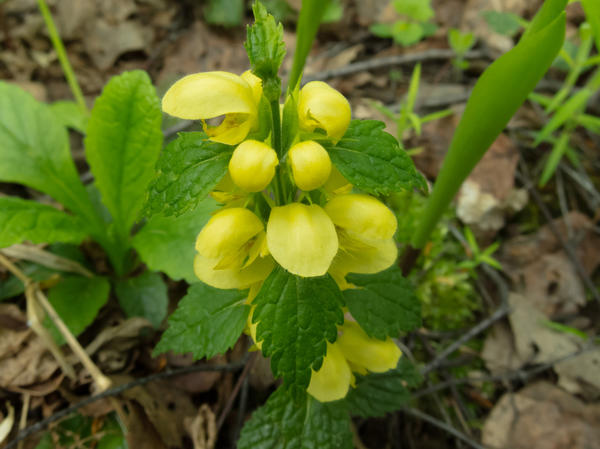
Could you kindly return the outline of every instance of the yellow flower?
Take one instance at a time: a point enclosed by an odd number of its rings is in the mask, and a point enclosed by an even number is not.
[[[258,104],[262,90],[260,86],[260,80],[249,72],[244,73],[241,77],[231,73],[219,71],[191,74],[179,80],[170,87],[163,98],[162,103],[163,111],[176,117],[191,120],[204,120],[224,116],[223,122],[216,127],[204,126],[206,132],[211,140],[230,145],[235,145],[244,140],[250,131],[257,124]]]
[[[263,224],[255,214],[244,208],[228,208],[220,211],[211,218],[199,234],[196,241],[197,254],[194,263],[194,270],[198,278],[207,284],[220,289],[246,288],[266,278],[274,266],[272,258],[268,255]]]
[[[246,140],[237,146],[229,163],[229,172],[234,183],[239,187],[249,192],[258,192],[266,188],[271,181],[275,173],[275,168],[278,164],[278,160],[276,152],[269,146],[265,143],[254,140]]]
[[[391,338],[384,340],[380,340],[369,337],[361,327],[356,322],[350,321],[346,321],[341,328],[341,333],[335,343],[338,345],[343,355],[349,363],[353,371],[357,372],[364,375],[368,372],[382,373],[395,368],[401,355],[401,351]]]
[[[267,240],[268,250],[279,264],[291,273],[305,277],[321,276],[326,273],[338,249],[338,240],[335,228],[330,218],[319,205],[306,205],[298,203],[293,203],[284,206],[272,208],[267,225]]]
[[[397,226],[397,221],[392,211],[379,201],[371,196],[359,194],[349,194],[334,197],[325,206],[325,210],[337,228],[340,249],[332,265],[331,270],[336,280],[350,272],[367,274],[382,271],[389,267],[397,260],[397,247],[393,239]]]
[[[291,167],[294,180],[297,186],[304,191],[308,191],[316,189],[322,186],[328,179],[331,172],[332,164],[328,153],[320,144],[314,141],[304,141],[293,145],[288,152],[288,156]]]
[[[351,118],[351,111],[349,103],[342,94],[325,83],[320,81],[313,81],[306,84],[300,91],[298,101],[299,124],[302,129],[311,132],[316,129],[320,129],[324,130],[329,138],[336,142],[342,138],[348,128]]]
[[[321,402],[326,402],[338,400],[345,397],[351,384],[354,380],[350,367],[345,358],[337,342],[335,344],[327,343],[327,352],[322,365],[318,371],[313,371],[311,377],[307,392]]]
[[[328,197],[331,197],[337,195],[347,194],[351,192],[353,187],[351,183],[344,177],[334,165],[332,165],[331,173],[329,177],[323,187]]]

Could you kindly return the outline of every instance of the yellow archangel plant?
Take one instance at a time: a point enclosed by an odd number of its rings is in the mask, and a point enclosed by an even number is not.
[[[270,123],[260,123],[259,114],[262,93],[261,80],[249,71],[240,76],[225,72],[208,72],[186,76],[170,87],[162,101],[163,110],[168,114],[185,119],[201,120],[208,140],[234,146],[225,178],[215,189],[213,196],[223,204],[198,234],[194,272],[202,282],[220,289],[250,289],[249,304],[277,263],[288,272],[303,278],[330,275],[342,290],[354,287],[345,280],[348,273],[377,273],[390,267],[397,259],[397,248],[393,238],[397,225],[396,217],[386,205],[374,197],[363,193],[352,193],[352,186],[332,164],[329,153],[321,143],[336,144],[345,135],[351,120],[351,108],[345,97],[324,82],[309,82],[290,98],[296,109],[292,115],[283,113],[282,129],[291,128],[294,134],[290,139],[290,148],[283,154],[273,149],[275,129],[260,137],[256,130],[269,127]],[[320,368],[313,372],[307,392],[322,402],[343,398],[354,381],[353,373],[382,372],[395,368],[401,353],[392,339],[380,340],[369,337],[347,312],[345,322],[339,326],[337,341],[327,344],[326,356]],[[248,321],[248,331],[256,342],[256,323],[252,323],[252,312]],[[223,117],[221,125],[212,128],[205,120]]]

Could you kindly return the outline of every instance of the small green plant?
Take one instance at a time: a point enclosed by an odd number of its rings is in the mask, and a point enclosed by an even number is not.
[[[549,117],[545,126],[540,130],[535,139],[534,146],[538,146],[543,142],[551,143],[552,149],[546,158],[539,181],[539,186],[543,187],[551,178],[565,154],[573,165],[579,166],[579,157],[572,138],[575,129],[579,126],[584,127],[595,133],[600,133],[600,118],[585,113],[586,107],[591,98],[600,88],[600,61],[597,56],[592,56],[591,52],[594,40],[594,31],[589,23],[584,22],[579,29],[580,44],[573,59],[563,52],[563,57],[568,65],[569,70],[561,88],[553,97],[532,93],[529,98],[544,107],[544,111]],[[576,92],[574,88],[578,80],[592,69],[594,70],[583,87]]]
[[[372,33],[380,37],[391,38],[398,44],[404,46],[410,46],[435,33],[437,26],[430,21],[435,15],[431,5],[431,0],[392,0],[393,7],[401,18],[392,24],[375,24],[370,29]]]
[[[422,125],[430,121],[436,120],[452,114],[450,109],[435,112],[422,117],[414,112],[416,102],[418,94],[421,72],[421,65],[417,64],[412,73],[407,93],[404,100],[401,104],[398,113],[394,113],[391,109],[377,102],[373,102],[372,106],[382,114],[395,121],[396,125],[396,135],[399,141],[403,141],[406,137],[407,133],[413,130],[417,135],[421,134]]]
[[[469,63],[465,58],[466,53],[475,45],[475,35],[471,32],[462,32],[459,30],[451,27],[448,32],[448,41],[452,49],[456,53],[456,57],[452,61],[453,65],[460,71],[465,70],[469,67]]]

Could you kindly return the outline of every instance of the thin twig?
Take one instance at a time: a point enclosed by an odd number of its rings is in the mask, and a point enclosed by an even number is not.
[[[449,433],[460,440],[467,444],[476,449],[486,449],[486,447],[478,443],[471,438],[466,435],[443,422],[414,408],[403,408],[402,411],[407,414],[427,422]]]
[[[549,228],[562,247],[565,253],[572,263],[578,275],[595,300],[600,301],[600,293],[586,272],[581,262],[575,253],[573,249],[564,238],[559,231],[550,212],[545,204],[536,188],[532,183],[528,168],[524,160],[520,156],[519,163],[522,173],[517,172],[517,175],[520,179],[523,185],[530,193],[548,223]]]
[[[113,388],[104,391],[96,395],[89,397],[78,402],[23,430],[7,445],[5,449],[10,449],[16,446],[18,442],[37,432],[43,430],[51,424],[67,416],[85,406],[102,399],[118,395],[129,389],[154,381],[174,376],[183,375],[195,372],[204,371],[236,371],[245,365],[247,358],[239,362],[221,365],[210,365],[206,364],[200,365],[195,365],[153,374]]]
[[[373,59],[365,61],[356,62],[340,68],[305,75],[302,82],[307,82],[317,80],[323,81],[332,78],[346,76],[361,72],[366,71],[431,60],[442,60],[455,58],[456,54],[453,50],[439,49],[433,49],[420,52]],[[483,52],[479,51],[471,51],[466,53],[465,59],[477,59],[485,56]]]
[[[36,246],[25,245],[21,244],[16,244],[6,248],[3,248],[0,252],[7,256],[19,259],[31,261],[50,268],[80,274],[91,279],[95,275],[79,263],[70,259],[59,256],[44,250]]]
[[[258,353],[254,352],[250,357],[238,379],[223,410],[220,415],[217,421],[217,433],[220,430],[227,416],[230,412],[234,402],[240,390],[243,383],[256,359]]]

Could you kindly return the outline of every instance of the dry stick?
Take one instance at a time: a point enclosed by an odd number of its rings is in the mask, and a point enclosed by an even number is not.
[[[13,441],[9,442],[5,449],[11,449],[24,439],[31,435],[44,429],[51,424],[67,416],[83,407],[99,400],[117,395],[129,389],[154,381],[174,376],[187,374],[200,371],[235,371],[241,368],[246,363],[246,359],[239,362],[222,365],[195,365],[153,374],[113,388],[104,391],[96,395],[86,398],[67,408],[60,411],[20,432]]]
[[[30,405],[30,398],[31,398],[30,394],[24,392],[23,397],[23,406],[21,411],[21,415],[19,425],[19,431],[21,431],[26,427],[28,414]],[[19,442],[18,449],[22,449],[23,443],[22,445],[23,441]]]
[[[398,55],[388,57],[378,58],[358,62],[339,68],[306,75],[303,79],[305,82],[317,80],[322,81],[336,77],[346,76],[365,71],[400,65],[432,60],[442,60],[454,58],[456,54],[453,50],[439,49],[433,49],[417,53]],[[465,56],[466,59],[477,59],[485,56],[484,52],[476,51],[468,51]]]
[[[466,435],[452,427],[441,421],[433,417],[413,408],[403,408],[402,411],[407,414],[427,422],[437,427],[446,431],[465,443],[476,449],[486,449],[486,447],[478,443]]]
[[[582,281],[586,287],[591,293],[595,300],[600,301],[600,293],[586,272],[577,256],[572,248],[560,233],[555,224],[552,215],[543,201],[539,193],[531,181],[531,177],[525,162],[520,155],[519,163],[522,173],[517,172],[517,176],[519,177],[525,188],[529,191],[548,223],[549,228],[561,245],[567,256],[572,263]]]
[[[457,378],[444,381],[419,391],[414,392],[411,397],[414,399],[439,391],[454,385],[459,385],[471,383],[486,382],[501,382],[519,380],[525,383],[532,377],[551,368],[557,364],[578,356],[584,353],[597,348],[591,341],[587,345],[570,354],[560,357],[528,370],[517,369],[508,371],[497,375]]]
[[[6,248],[3,248],[0,252],[7,256],[20,259],[27,260],[52,268],[63,271],[73,272],[84,276],[90,278],[94,277],[94,274],[76,261],[53,254],[35,246],[24,245],[20,244],[16,244]]]
[[[230,412],[234,402],[238,394],[243,383],[256,359],[258,353],[256,352],[251,355],[233,389],[226,405],[220,415],[217,421],[217,434],[222,426],[227,416]]]

